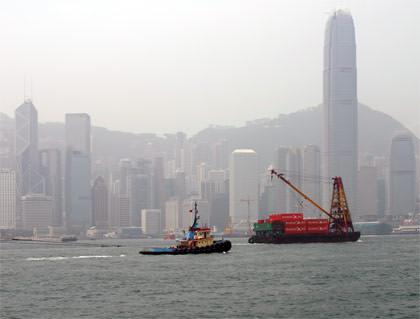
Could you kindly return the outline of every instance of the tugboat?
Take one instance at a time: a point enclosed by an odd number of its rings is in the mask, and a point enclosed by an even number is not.
[[[195,254],[210,253],[219,252],[217,253],[228,252],[231,248],[231,242],[228,240],[217,240],[216,242],[211,234],[211,228],[202,228],[198,227],[199,214],[198,216],[197,202],[194,206],[194,220],[185,238],[177,241],[177,247],[172,246],[168,248],[147,248],[139,252],[140,254],[147,255],[162,255]]]

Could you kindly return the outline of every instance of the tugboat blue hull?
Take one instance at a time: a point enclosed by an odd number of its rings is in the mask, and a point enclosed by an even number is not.
[[[139,254],[148,255],[173,255],[196,254],[220,253],[222,253],[231,250],[231,242],[228,240],[220,240],[214,242],[211,246],[187,248],[187,247],[163,248],[148,248],[138,252]]]

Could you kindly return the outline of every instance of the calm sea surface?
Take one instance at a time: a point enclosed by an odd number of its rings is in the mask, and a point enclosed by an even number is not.
[[[234,239],[231,252],[226,254],[164,256],[139,256],[138,251],[147,246],[169,246],[171,242],[157,239],[129,240],[85,241],[91,243],[120,244],[124,247],[99,247],[53,246],[25,243],[1,243],[0,248],[0,318],[247,318],[420,318],[420,236],[414,235],[362,237],[357,243],[325,244],[253,245],[247,244],[246,239]]]

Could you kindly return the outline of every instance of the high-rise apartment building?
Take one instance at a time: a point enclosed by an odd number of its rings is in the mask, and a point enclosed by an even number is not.
[[[416,202],[415,192],[416,186],[416,171],[414,146],[412,137],[407,133],[400,133],[393,137],[391,145],[390,156],[389,183],[389,214],[396,217],[401,216],[405,216],[410,213],[414,213]]]
[[[0,229],[16,229],[16,188],[17,188],[15,171],[7,169],[0,169]]]
[[[347,11],[337,10],[329,17],[325,32],[324,55],[324,69],[323,73],[324,83],[323,101],[324,107],[324,143],[323,147],[324,171],[323,175],[330,177],[338,176],[342,177],[347,199],[352,213],[357,209],[357,181],[358,159],[358,111],[357,88],[356,54],[355,33],[352,16]],[[324,198],[328,203],[330,191],[325,190]]]
[[[102,176],[98,176],[95,180],[92,189],[92,225],[96,226],[97,229],[107,229],[109,225],[108,210],[108,191],[105,180]]]
[[[17,180],[19,193],[22,195],[38,193],[42,193],[43,189],[43,179],[38,172],[38,128],[37,111],[31,100],[28,99],[15,110],[15,121],[16,125],[15,138],[15,146],[17,169],[18,176]]]
[[[232,152],[230,162],[230,199],[229,212],[233,225],[243,224],[252,223],[258,218],[258,179],[257,154],[254,150],[248,149],[237,149]]]
[[[51,226],[52,222],[52,202],[51,197],[40,194],[31,194],[29,195],[22,196],[22,211],[23,229],[28,230],[34,230],[38,234],[48,234],[49,230],[48,226]]]

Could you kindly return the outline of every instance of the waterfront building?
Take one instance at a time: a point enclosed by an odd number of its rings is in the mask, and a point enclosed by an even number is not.
[[[0,169],[0,229],[16,229],[16,188],[17,188],[15,171],[8,169]]]
[[[324,171],[323,175],[330,177],[341,176],[351,212],[357,216],[357,181],[358,159],[358,108],[355,31],[352,17],[348,11],[337,10],[329,18],[325,30],[323,83],[324,89],[323,95],[324,113],[324,142],[323,149]],[[328,204],[330,191],[325,190],[324,199]]]
[[[390,153],[389,176],[389,213],[393,218],[398,220],[402,217],[414,212],[416,203],[416,173],[415,156],[414,143],[411,135],[407,133],[399,133],[392,138]]]
[[[95,180],[92,189],[92,225],[99,229],[107,229],[109,225],[108,212],[108,190],[104,179],[102,176],[98,176]]]
[[[52,201],[52,226],[62,226],[63,223],[62,218],[63,209],[62,192],[62,177],[61,154],[60,150],[56,149],[44,149],[39,151],[39,173],[43,176],[44,180],[44,194],[51,197]]]
[[[46,196],[41,194],[31,194],[22,196],[21,200],[22,204],[22,213],[23,229],[28,230],[33,230],[37,234],[49,234],[49,227],[52,223],[52,200],[50,196]]]
[[[142,230],[144,234],[160,234],[161,232],[161,213],[160,209],[142,209],[141,212],[141,220]]]
[[[234,226],[240,223],[247,224],[248,222],[253,223],[258,217],[258,179],[257,158],[257,154],[254,150],[248,149],[237,149],[232,152],[230,162],[230,193],[229,213]]]
[[[129,227],[130,225],[130,206],[129,204],[130,202],[128,194],[119,194],[118,199],[118,214],[119,226],[122,227]]]

